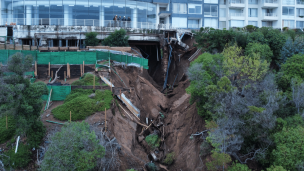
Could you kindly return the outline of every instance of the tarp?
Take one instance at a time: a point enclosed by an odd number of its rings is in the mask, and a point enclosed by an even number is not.
[[[48,91],[49,93],[52,88],[51,101],[61,101],[65,100],[66,97],[70,94],[71,90],[71,86],[69,84],[68,86],[62,85],[47,85]]]

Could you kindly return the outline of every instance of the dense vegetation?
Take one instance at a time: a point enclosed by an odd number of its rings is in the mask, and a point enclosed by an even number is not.
[[[196,102],[199,114],[206,121],[207,137],[202,145],[201,155],[211,154],[212,160],[206,164],[209,170],[216,170],[230,165],[229,170],[250,170],[246,165],[250,160],[255,160],[266,170],[289,170],[294,171],[304,167],[304,154],[303,137],[304,127],[303,114],[304,102],[304,53],[304,40],[302,35],[290,30],[283,32],[269,28],[234,30],[215,30],[202,28],[196,35],[196,43],[206,51],[190,64],[188,73],[191,83],[187,90],[191,95],[191,102]],[[231,165],[232,159],[239,161]]]
[[[76,81],[71,84],[73,86],[93,86],[94,84],[94,75],[90,73],[86,73],[81,77],[80,78],[80,79]],[[100,86],[99,79],[96,75],[95,78],[95,86]]]
[[[85,34],[86,37],[85,41],[85,45],[88,46],[97,46],[99,42],[99,38],[98,40],[97,37],[98,33],[94,32],[89,32]]]
[[[9,57],[7,68],[6,72],[13,72],[14,74],[7,76],[1,67],[0,76],[0,144],[12,138],[10,142],[15,142],[17,135],[22,137],[27,136],[27,144],[19,143],[18,153],[16,155],[14,152],[13,146],[7,146],[11,149],[0,156],[0,157],[6,167],[20,168],[26,166],[30,160],[30,148],[38,147],[45,133],[45,128],[39,119],[43,101],[39,98],[48,91],[45,84],[41,82],[34,83],[30,83],[29,79],[24,76],[24,73],[32,67],[33,59],[31,56],[25,56],[19,52]],[[6,116],[8,119],[8,125],[6,125]]]
[[[126,30],[122,29],[118,30],[113,31],[115,32],[110,33],[110,35],[108,37],[103,40],[102,44],[106,46],[117,47],[121,47],[128,46],[128,42],[129,36],[126,36]]]
[[[70,118],[70,110],[72,114],[72,121],[85,119],[86,117],[91,115],[95,112],[99,111],[103,111],[106,109],[110,109],[111,102],[113,98],[112,96],[112,92],[109,90],[97,90],[95,91],[91,89],[83,90],[85,89],[75,89],[67,96],[64,102],[64,104],[57,107],[52,110],[52,114],[53,113],[55,118],[63,121],[64,120],[69,120]],[[88,96],[92,95],[92,97]]]

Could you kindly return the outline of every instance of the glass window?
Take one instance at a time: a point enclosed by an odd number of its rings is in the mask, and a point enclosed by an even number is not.
[[[200,27],[199,24],[199,19],[189,19],[188,22],[188,28],[199,28]]]
[[[257,27],[258,26],[258,22],[256,21],[248,21],[248,25],[252,25]]]
[[[128,0],[126,2],[126,18],[129,18],[130,16],[130,20],[133,21],[137,21],[137,17],[136,15],[133,15],[133,12],[136,8],[136,1]],[[134,18],[135,16],[136,18]]]
[[[243,10],[241,9],[229,9],[230,16],[244,16]]]
[[[49,17],[49,9],[50,11],[49,1],[41,0],[37,0],[37,11],[39,15],[38,15],[39,17],[38,18],[48,19]],[[44,23],[48,23],[47,21]]]
[[[108,21],[112,21],[114,18],[115,17],[113,9],[114,3],[113,5],[114,1],[112,0],[102,0],[102,6],[104,6],[104,16],[105,16],[104,20]],[[136,9],[136,4],[134,8]]]
[[[148,3],[144,2],[137,1],[137,16],[138,14],[137,18],[137,22],[147,22],[147,4]]]
[[[297,17],[299,17],[303,18],[304,16],[304,8],[298,8],[296,9],[297,11]]]
[[[226,17],[226,8],[220,8],[220,9],[219,13],[220,17]]]
[[[297,21],[296,24],[296,28],[300,28],[303,29],[304,27],[304,21]]]
[[[283,7],[282,15],[290,16],[294,16],[294,7]]]
[[[63,15],[64,9],[64,7],[61,0],[60,2],[58,1],[50,1],[50,18],[64,18],[64,13]]]
[[[282,4],[285,5],[295,5],[295,0],[282,0]]]
[[[204,0],[204,3],[209,3],[218,4],[218,0]]]
[[[217,9],[217,5],[214,5],[204,4],[204,16],[207,17],[217,17],[218,15]]]
[[[188,13],[191,14],[202,14],[202,5],[198,4],[188,4]]]
[[[248,8],[248,17],[258,17],[258,9],[256,8]]]
[[[173,3],[173,13],[182,14],[187,14],[187,4],[181,3]]]
[[[244,27],[244,20],[230,20],[229,23],[230,27]]]
[[[204,21],[204,27],[207,27],[218,28],[218,19],[216,18],[205,18]]]
[[[226,27],[226,21],[220,21],[219,24],[219,29],[227,28]]]
[[[172,26],[174,27],[183,28],[187,28],[187,18],[177,17],[172,17]]]
[[[248,4],[258,4],[258,0],[248,0]]]
[[[282,27],[285,27],[294,28],[294,20],[283,20],[282,23]]]
[[[80,0],[82,1],[77,0],[76,3],[76,4],[73,8],[73,18],[76,19],[88,19],[88,12],[89,4],[88,0]],[[81,20],[76,21],[79,22],[80,25],[83,24]],[[78,26],[78,23],[77,24]]]
[[[262,23],[262,27],[272,27],[273,26],[273,22],[271,21],[263,21]]]
[[[226,5],[226,1],[228,0],[221,0],[218,2],[222,5]]]

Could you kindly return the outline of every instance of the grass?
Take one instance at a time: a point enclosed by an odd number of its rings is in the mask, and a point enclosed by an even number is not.
[[[160,140],[158,136],[159,135],[151,134],[149,135],[145,138],[145,140],[152,149],[159,147],[160,146],[159,142],[160,144]]]
[[[93,86],[94,75],[89,73],[86,73],[81,77],[82,78],[76,81],[71,84],[73,86]],[[99,79],[99,77],[97,76],[95,76],[95,86],[100,86]]]
[[[89,116],[98,111],[104,111],[106,107],[106,109],[110,109],[111,105],[111,102],[113,98],[112,96],[112,92],[109,90],[103,90],[105,91],[97,90],[95,92],[95,96],[96,97],[92,98],[87,97],[95,91],[91,89],[87,90],[79,89],[74,89],[76,90],[72,90],[71,94],[68,95],[64,102],[64,104],[57,107],[52,110],[52,114],[53,113],[55,118],[62,121],[70,120],[70,110],[72,114],[72,121],[78,120],[82,120]]]

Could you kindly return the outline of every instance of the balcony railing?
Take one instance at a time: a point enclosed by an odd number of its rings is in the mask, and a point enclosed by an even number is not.
[[[258,4],[258,0],[248,0],[248,4]]]
[[[157,24],[148,22],[144,22],[124,21],[104,20],[103,21],[92,19],[74,19],[54,18],[33,18],[29,19],[23,18],[14,18],[10,19],[2,19],[1,23],[0,24],[4,25],[6,24],[11,25],[9,24],[16,25],[50,25],[71,26],[93,26],[114,27],[120,27],[133,28],[152,29],[156,29],[158,28]]]
[[[302,0],[297,0],[297,4],[302,5],[304,5],[304,1]]]
[[[275,17],[279,16],[275,13],[264,13],[263,15],[266,16]]]
[[[229,3],[230,4],[244,4],[244,0],[230,0]]]
[[[199,28],[199,24],[188,24],[188,28]]]
[[[264,0],[264,3],[272,3],[277,4],[279,2],[276,0]]]
[[[230,16],[233,17],[244,17],[245,16],[244,13],[230,13]]]
[[[207,17],[205,16],[217,17],[218,15],[218,13],[216,12],[204,12],[204,16]]]

